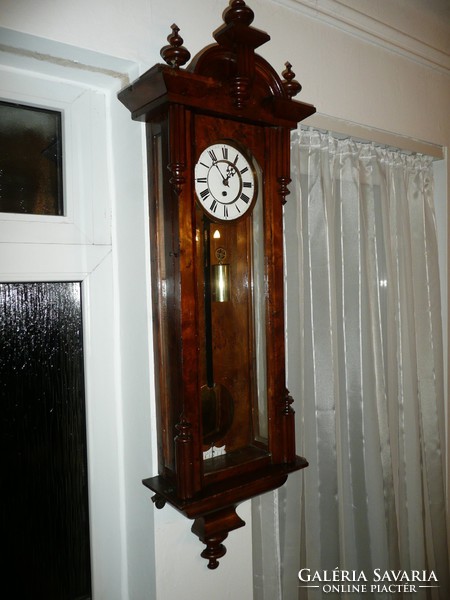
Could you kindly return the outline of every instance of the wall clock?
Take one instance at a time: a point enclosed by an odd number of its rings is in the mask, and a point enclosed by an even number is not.
[[[285,385],[285,360],[283,274],[283,209],[290,179],[290,131],[316,110],[313,106],[292,99],[301,89],[288,62],[281,76],[254,50],[269,40],[268,34],[251,26],[255,14],[243,0],[232,0],[223,15],[224,23],[214,33],[215,43],[198,53],[185,68],[190,56],[175,24],[160,53],[167,64],[157,64],[119,94],[119,99],[131,111],[133,119],[146,122],[154,327],[158,423],[159,474],[142,481],[154,493],[153,500],[159,509],[167,502],[193,521],[192,530],[206,546],[202,553],[212,570],[226,551],[223,542],[229,532],[245,524],[235,512],[240,502],[281,486],[289,474],[308,465],[305,459],[296,455],[293,402]]]

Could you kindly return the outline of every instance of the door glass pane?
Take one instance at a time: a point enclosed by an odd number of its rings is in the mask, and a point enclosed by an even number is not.
[[[199,312],[202,420],[204,472],[208,474],[246,460],[256,460],[267,455],[267,390],[266,349],[264,229],[263,214],[263,198],[261,193],[250,216],[230,222],[211,222],[198,205],[196,210],[197,228],[196,238],[197,244],[199,299],[202,304]]]
[[[81,300],[80,283],[32,283],[0,284],[0,383],[2,458],[1,532],[5,551],[3,561],[3,587],[13,591],[13,597],[52,600],[80,600],[91,598],[88,501]]]
[[[4,102],[0,102],[0,212],[45,215],[63,215],[62,182],[62,147],[61,116],[60,112]]]

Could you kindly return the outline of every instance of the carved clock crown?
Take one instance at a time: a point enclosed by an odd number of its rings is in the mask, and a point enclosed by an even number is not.
[[[224,24],[213,34],[217,44],[205,49],[194,58],[188,70],[200,75],[210,76],[221,82],[236,108],[244,108],[249,104],[258,105],[261,99],[273,96],[290,99],[300,92],[302,86],[294,79],[295,75],[289,62],[285,63],[286,69],[281,75],[285,78],[281,80],[265,60],[255,54],[255,49],[270,40],[270,36],[265,32],[250,26],[254,19],[254,11],[242,0],[233,0],[223,14]],[[161,49],[161,55],[167,64],[177,69],[185,64],[190,58],[190,53],[183,45],[178,26],[173,24],[171,33],[166,40],[170,43]]]
[[[149,99],[155,100],[166,92],[184,105],[200,106],[205,111],[209,106],[214,113],[227,109],[233,115],[255,120],[271,122],[292,127],[315,111],[314,106],[290,100],[302,90],[290,63],[286,62],[281,78],[266,60],[254,52],[271,38],[266,32],[251,26],[255,14],[243,0],[232,0],[223,15],[224,24],[213,33],[216,43],[206,47],[196,55],[185,69],[181,68],[189,61],[191,54],[184,46],[179,27],[173,24],[165,46],[161,50],[161,55],[168,66],[156,65],[120,94],[118,98],[132,110],[134,120],[142,117],[148,107]]]

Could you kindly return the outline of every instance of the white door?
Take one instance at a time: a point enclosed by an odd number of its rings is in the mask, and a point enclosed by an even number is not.
[[[115,194],[120,186],[121,173],[114,164],[112,145],[112,115],[116,113],[116,93],[126,82],[126,71],[131,69],[129,63],[116,61],[117,73],[111,69],[107,57],[92,56],[93,65],[84,66],[78,61],[60,60],[71,49],[61,45],[59,58],[48,56],[47,42],[2,29],[3,50],[0,54],[0,100],[8,102],[60,111],[62,116],[64,207],[63,216],[0,213],[0,282],[80,282],[82,304],[86,413],[92,596],[100,600],[126,600],[129,596],[129,572],[133,570],[143,573],[133,578],[133,586],[150,588],[153,556],[149,550],[141,551],[137,544],[138,535],[128,542],[129,528],[137,529],[131,519],[137,519],[147,498],[143,489],[141,499],[138,479],[131,493],[126,490],[127,469],[124,436],[128,421],[123,409],[120,339],[120,322],[118,261],[114,254],[112,218]],[[140,206],[145,199],[137,161],[136,166]],[[148,392],[148,370],[139,385]],[[148,520],[141,525],[148,545]],[[136,448],[142,436],[136,429],[133,442]],[[138,475],[146,477],[150,470],[149,466]],[[133,510],[131,518],[127,513],[127,503]],[[141,243],[145,244],[145,235],[140,231]],[[36,52],[41,41],[43,53]],[[141,413],[148,417],[147,406]]]

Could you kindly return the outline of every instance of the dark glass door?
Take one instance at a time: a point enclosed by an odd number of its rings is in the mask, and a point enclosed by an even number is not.
[[[82,326],[81,283],[62,282],[58,283],[0,283],[0,378],[2,461],[2,545],[3,549],[2,588],[10,591],[10,597],[19,599],[72,600],[89,599],[91,595],[89,527]]]

